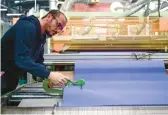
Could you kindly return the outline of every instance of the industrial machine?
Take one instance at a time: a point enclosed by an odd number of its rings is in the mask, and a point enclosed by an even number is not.
[[[80,60],[147,60],[163,60],[165,65],[165,69],[168,75],[168,29],[166,24],[168,24],[167,12],[165,11],[160,12],[161,17],[160,18],[156,12],[149,16],[149,14],[144,16],[144,10],[132,16],[128,15],[120,16],[124,12],[114,12],[115,8],[110,5],[111,9],[114,13],[110,12],[65,12],[69,20],[64,32],[58,35],[52,36],[47,42],[47,54],[44,55],[45,62],[44,62],[51,71],[59,71],[66,75],[71,79],[69,82],[72,86],[76,83],[77,86],[84,85],[85,81],[81,80],[79,85],[78,82],[73,83],[75,61]],[[27,80],[28,83],[20,86],[15,90],[1,97],[2,108],[1,113],[7,113],[28,114],[36,113],[57,114],[83,114],[84,111],[86,115],[87,114],[99,114],[104,113],[109,114],[119,114],[122,110],[122,114],[135,114],[139,115],[150,114],[164,114],[168,113],[168,106],[154,106],[150,107],[144,106],[131,106],[119,107],[121,106],[114,107],[110,107],[79,108],[61,108],[62,98],[64,94],[63,89],[58,87],[54,87],[54,89],[48,89],[48,83],[47,79],[37,79],[37,76],[32,76],[28,73]],[[62,10],[64,11],[71,9],[71,7],[64,5]],[[142,6],[148,2],[142,3]],[[139,2],[134,5],[141,4]],[[94,3],[92,0],[92,5]],[[69,1],[67,0],[65,3]]]

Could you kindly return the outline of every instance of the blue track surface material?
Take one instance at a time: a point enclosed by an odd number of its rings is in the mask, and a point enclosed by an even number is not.
[[[130,105],[168,105],[168,75],[167,77],[163,61],[104,61],[99,60],[95,61],[75,61],[75,81],[81,78],[85,79],[86,83],[82,90],[78,87],[73,87],[65,88],[64,91],[63,102],[62,106],[72,106],[81,107],[85,106],[86,107],[95,106]]]

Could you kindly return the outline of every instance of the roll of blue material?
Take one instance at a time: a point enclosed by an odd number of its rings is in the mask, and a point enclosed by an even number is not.
[[[70,87],[64,89],[63,102],[62,106],[73,106],[80,107],[101,106],[128,105],[132,106],[133,105],[168,105],[168,75],[167,77],[163,61],[106,61],[99,60],[95,61],[76,61],[75,64],[75,76],[74,76],[76,80],[82,78],[84,79],[86,83],[82,90],[78,87]]]
[[[126,80],[150,80],[154,81],[163,80],[168,80],[168,77],[166,77],[166,72],[165,68],[164,63],[163,61],[111,61],[93,60],[95,61],[90,60],[88,61],[76,61],[75,64],[75,80],[80,79],[78,78],[83,78],[87,81],[96,80],[100,81],[100,80],[104,81],[111,80],[117,80],[121,81]]]

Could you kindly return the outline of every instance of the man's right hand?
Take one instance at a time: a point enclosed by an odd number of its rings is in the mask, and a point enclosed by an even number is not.
[[[50,74],[48,78],[49,79],[50,79],[53,84],[54,82],[54,84],[59,86],[62,87],[64,86],[67,81],[67,79],[70,79],[68,78],[61,73],[57,72],[50,72]]]

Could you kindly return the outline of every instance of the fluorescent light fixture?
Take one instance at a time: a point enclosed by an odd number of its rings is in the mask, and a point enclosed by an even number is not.
[[[5,14],[8,16],[19,16],[23,14],[21,14]]]
[[[16,4],[21,2],[17,0],[13,2]]]
[[[7,9],[0,9],[0,11],[7,11]]]

